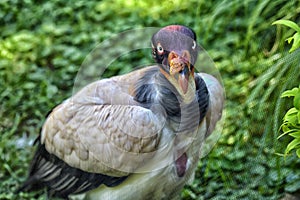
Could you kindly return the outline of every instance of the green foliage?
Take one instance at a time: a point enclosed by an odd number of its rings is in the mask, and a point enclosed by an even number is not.
[[[292,155],[285,160],[274,154],[285,147],[285,141],[278,142],[277,135],[283,112],[289,106],[287,100],[278,98],[282,92],[299,84],[294,84],[299,78],[299,50],[286,54],[285,39],[294,33],[280,26],[276,28],[270,25],[275,21],[283,18],[293,21],[300,20],[296,8],[300,7],[300,2],[295,0],[289,1],[230,0],[212,1],[196,0],[186,1],[182,0],[162,1],[113,1],[109,0],[97,1],[66,1],[52,0],[43,2],[10,0],[0,1],[0,97],[1,103],[0,118],[0,199],[45,199],[45,192],[15,194],[13,193],[25,178],[34,149],[31,145],[38,134],[47,113],[55,106],[71,95],[75,77],[86,56],[97,44],[114,35],[127,30],[144,27],[159,27],[170,24],[183,24],[191,27],[196,31],[199,43],[207,50],[219,69],[225,85],[227,98],[225,114],[226,119],[221,138],[212,152],[199,163],[195,181],[184,189],[181,199],[278,199],[286,192],[294,192],[298,190],[300,181],[299,160]],[[107,77],[130,71],[133,66],[139,66],[152,61],[150,51],[140,50],[115,60],[102,76]],[[101,52],[104,57],[107,52]]]
[[[269,132],[277,133],[283,116],[282,113],[287,109],[288,105],[287,101],[284,99],[280,99],[280,95],[286,90],[296,85],[300,77],[299,67],[300,57],[299,58],[300,51],[298,50],[290,54],[286,54],[283,58],[276,60],[274,64],[272,60],[267,61],[266,63],[272,63],[268,70],[253,82],[254,88],[251,92],[247,101],[247,107],[248,113],[252,113],[256,110],[260,115],[251,116],[254,121],[259,121],[267,118],[265,129]],[[268,113],[273,113],[272,117],[268,117]],[[278,137],[275,134],[274,138]]]
[[[281,130],[284,132],[278,138],[278,139],[287,134],[293,137],[294,138],[286,147],[284,155],[288,155],[291,150],[296,150],[296,153],[300,159],[300,85],[299,88],[293,88],[292,90],[288,90],[282,93],[281,97],[294,97],[293,103],[294,107],[294,108],[289,109],[286,113],[283,118],[283,123],[281,126]],[[291,41],[294,41],[292,46],[289,52],[293,52],[294,51],[300,47],[300,27],[295,23],[289,20],[279,20],[272,23],[275,24],[279,24],[287,26],[295,30],[297,32],[292,36],[287,39],[288,43],[291,43]],[[296,80],[291,79],[294,81]]]
[[[296,31],[296,33],[292,36],[287,39],[288,43],[292,43],[290,42],[293,41],[293,44],[290,50],[289,51],[290,53],[294,51],[298,48],[300,47],[300,28],[297,24],[292,21],[288,20],[279,20],[272,23],[273,25],[276,24],[284,25],[289,27]]]
[[[285,115],[283,119],[283,123],[281,126],[281,128],[283,132],[278,138],[280,138],[285,135],[289,135],[294,138],[293,139],[287,146],[285,152],[285,156],[288,155],[291,150],[296,150],[296,153],[300,159],[300,86],[297,88],[293,88],[292,90],[288,90],[284,92],[281,96],[282,97],[293,97],[293,103],[294,107],[288,110]]]
[[[249,114],[253,113],[257,113],[257,115],[250,115],[252,123],[266,123],[263,127],[264,131],[263,138],[267,139],[269,144],[271,144],[276,151],[281,151],[286,146],[285,144],[289,141],[284,140],[280,142],[277,141],[278,136],[277,135],[283,115],[289,106],[289,102],[284,99],[280,98],[281,94],[287,89],[299,84],[300,73],[299,69],[300,57],[299,55],[300,51],[293,49],[292,53],[288,54],[284,51],[281,52],[266,60],[263,64],[268,67],[253,83],[254,88],[253,88],[247,101],[247,111]],[[300,189],[298,173],[292,171],[286,178],[286,185],[284,190],[288,192],[294,192]],[[294,120],[295,120],[293,109],[284,117],[285,122],[290,121],[281,127],[288,134],[290,133],[295,136],[292,132],[293,127],[288,125],[293,120],[293,126],[296,125]],[[298,145],[298,140],[293,140],[286,149],[285,154],[286,154]],[[290,26],[296,25],[283,20],[279,20],[274,24],[284,24]],[[288,168],[281,165],[278,169],[279,174]],[[296,90],[284,93],[284,95],[292,95]],[[293,162],[297,162],[293,156],[292,158]],[[293,102],[297,106],[297,99]],[[289,177],[297,177],[295,179]],[[280,137],[286,134],[282,134]]]

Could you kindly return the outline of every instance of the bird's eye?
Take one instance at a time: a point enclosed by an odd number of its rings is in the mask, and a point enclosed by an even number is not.
[[[164,52],[164,50],[160,43],[158,43],[157,46],[157,50],[159,54],[165,53]]]
[[[197,46],[196,41],[193,41],[192,49],[194,50],[196,47]]]

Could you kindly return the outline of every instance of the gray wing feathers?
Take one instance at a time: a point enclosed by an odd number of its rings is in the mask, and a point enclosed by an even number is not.
[[[96,173],[100,173],[112,176],[122,176],[127,175],[141,165],[145,160],[151,158],[157,147],[160,137],[160,132],[163,126],[163,121],[162,116],[155,115],[149,110],[136,105],[137,104],[128,93],[128,88],[120,86],[116,81],[107,79],[93,83],[86,87],[54,109],[47,119],[43,127],[41,135],[41,141],[45,146],[48,152],[54,154],[71,166],[90,172]]]

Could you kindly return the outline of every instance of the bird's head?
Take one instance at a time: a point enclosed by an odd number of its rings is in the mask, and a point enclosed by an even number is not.
[[[195,92],[194,71],[194,65],[197,59],[199,48],[196,41],[196,35],[194,31],[187,27],[179,25],[171,25],[165,27],[161,29],[152,36],[152,53],[153,57],[159,65],[160,63],[161,71],[164,75],[174,86],[178,90],[180,94],[185,95],[191,94]]]

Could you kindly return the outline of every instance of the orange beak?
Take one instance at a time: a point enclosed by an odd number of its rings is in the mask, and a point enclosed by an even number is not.
[[[168,62],[170,66],[170,75],[174,75],[178,82],[178,83],[181,88],[183,93],[186,94],[186,93],[188,89],[188,84],[189,76],[191,72],[190,65],[190,59],[191,61],[190,53],[187,51],[183,51],[182,55],[180,56],[173,51],[171,53],[170,51],[168,58]]]

